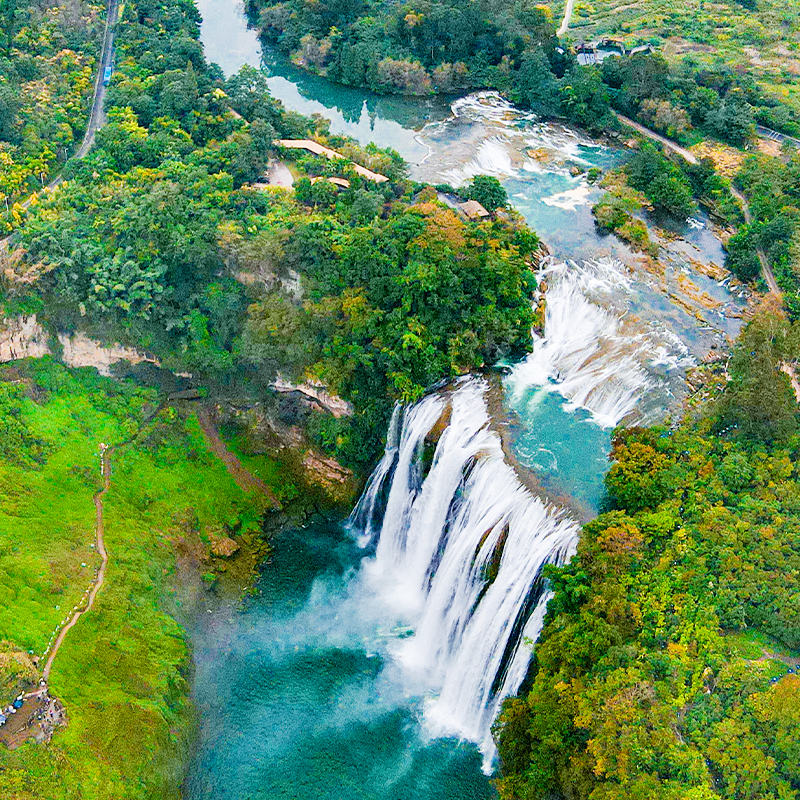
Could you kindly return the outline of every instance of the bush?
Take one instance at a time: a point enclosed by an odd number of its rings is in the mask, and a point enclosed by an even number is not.
[[[508,198],[505,190],[498,179],[487,175],[476,175],[466,190],[466,196],[482,204],[489,212],[494,211],[499,207],[507,206]]]
[[[739,278],[742,282],[751,282],[760,276],[760,263],[757,253],[757,242],[752,230],[749,226],[743,226],[737,233],[730,237],[726,245],[725,267]]]

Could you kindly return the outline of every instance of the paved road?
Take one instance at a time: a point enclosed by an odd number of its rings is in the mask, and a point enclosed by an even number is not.
[[[567,32],[573,11],[575,0],[567,0],[564,16],[561,24],[557,31],[557,36],[562,36]]]
[[[698,160],[695,155],[688,150],[634,121],[618,113],[614,112],[619,121],[647,137],[662,144],[669,149],[680,155],[690,163],[696,164]],[[758,248],[756,252],[759,260],[764,278],[771,293],[777,296],[781,296],[781,291],[774,276],[771,266],[762,249]],[[751,222],[752,218],[746,198],[735,186],[731,185],[731,192],[741,203],[744,217],[747,224]]]
[[[673,141],[664,137],[615,111],[613,112],[619,121],[635,130],[650,139],[658,142],[674,152],[680,155],[688,162],[694,164],[698,163],[697,157],[687,149],[682,147]]]
[[[96,132],[106,123],[104,104],[107,92],[107,86],[104,82],[105,69],[113,63],[115,29],[119,10],[119,0],[108,0],[107,7],[107,18],[99,64],[96,78],[93,102],[83,141],[73,157],[78,158],[83,158],[91,148],[94,142]]]

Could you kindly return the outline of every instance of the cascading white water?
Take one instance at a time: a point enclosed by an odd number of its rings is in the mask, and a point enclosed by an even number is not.
[[[391,649],[410,683],[429,691],[424,720],[432,735],[454,735],[477,743],[484,755],[484,769],[490,772],[495,752],[490,728],[503,699],[517,690],[527,670],[530,653],[525,640],[538,637],[548,597],[541,575],[545,563],[563,563],[575,548],[578,524],[530,493],[505,462],[499,436],[490,429],[484,397],[486,382],[470,377],[447,394],[432,394],[405,411],[398,439],[398,416],[384,456],[350,520],[364,543],[377,537],[374,556],[363,561],[362,580],[414,628],[412,637],[396,641]]]
[[[519,402],[521,395],[531,386],[551,387],[570,401],[573,406],[587,408],[600,425],[614,427],[632,411],[645,391],[652,390],[656,386],[655,368],[674,370],[694,363],[685,345],[668,332],[632,318],[626,306],[625,296],[630,287],[630,279],[624,266],[618,260],[607,258],[582,263],[548,263],[539,274],[548,282],[545,324],[546,337],[535,337],[532,354],[514,367],[507,381],[512,406]]]
[[[389,654],[400,667],[410,695],[426,694],[424,725],[433,736],[453,735],[477,743],[484,757],[484,770],[490,772],[496,751],[490,729],[504,698],[519,690],[530,661],[529,643],[540,635],[549,595],[542,573],[545,563],[563,564],[575,549],[580,526],[565,513],[545,503],[526,488],[505,460],[500,436],[491,429],[485,396],[488,384],[478,377],[461,379],[450,390],[433,393],[406,410],[395,409],[385,451],[349,521],[362,546],[371,550],[363,562],[359,584],[413,634],[390,644]],[[513,409],[532,386],[561,393],[574,406],[589,409],[599,424],[612,427],[633,410],[643,392],[657,386],[656,365],[676,368],[688,354],[679,341],[628,314],[629,278],[620,262],[603,259],[583,264],[547,264],[540,275],[548,281],[545,337],[536,337],[532,353],[505,379]]]

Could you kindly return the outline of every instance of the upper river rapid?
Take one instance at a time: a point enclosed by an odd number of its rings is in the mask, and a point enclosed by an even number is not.
[[[317,519],[304,528],[284,531],[274,541],[275,553],[243,609],[214,604],[191,632],[195,650],[195,699],[201,712],[200,743],[183,792],[187,800],[362,798],[414,800],[493,797],[488,776],[494,755],[489,728],[502,697],[519,689],[531,654],[524,640],[536,638],[548,596],[539,576],[543,563],[563,561],[575,545],[579,520],[597,512],[613,426],[622,421],[652,421],[685,396],[685,370],[736,333],[743,301],[715,274],[724,261],[721,245],[702,214],[658,238],[663,251],[657,266],[647,263],[616,239],[596,232],[590,208],[603,191],[587,182],[585,170],[623,164],[626,151],[593,141],[579,131],[539,121],[490,92],[450,100],[386,97],[332,84],[263,53],[239,6],[225,0],[198,0],[206,55],[229,75],[244,64],[265,68],[271,93],[292,111],[325,116],[332,131],[399,151],[415,179],[456,185],[481,172],[501,178],[511,201],[550,248],[553,257],[542,268],[548,300],[545,337],[536,337],[531,355],[507,368],[497,404],[483,379],[468,379],[395,416],[386,453],[348,524]],[[429,472],[421,464],[422,443],[445,414],[448,421]],[[505,425],[516,463],[533,477],[525,489],[505,463],[497,430]],[[488,592],[484,584],[485,570],[499,552],[503,556]],[[480,470],[467,466],[480,456]]]

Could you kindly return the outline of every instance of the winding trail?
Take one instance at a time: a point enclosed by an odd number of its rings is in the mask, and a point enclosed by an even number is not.
[[[49,654],[42,672],[45,687],[38,689],[29,696],[38,695],[47,691],[46,685],[55,659],[68,633],[86,613],[90,611],[94,605],[97,595],[104,583],[109,560],[104,537],[104,513],[103,500],[111,485],[111,459],[116,451],[132,443],[164,407],[163,402],[144,420],[135,434],[129,439],[119,444],[105,448],[102,453],[101,468],[103,480],[102,488],[92,496],[96,512],[95,517],[96,551],[101,557],[101,562],[85,606],[75,611],[72,617],[60,630]],[[280,510],[282,505],[267,484],[248,470],[241,462],[235,454],[228,450],[207,408],[200,408],[195,413],[209,448],[224,464],[236,483],[245,491],[254,491],[266,496],[275,509]]]
[[[615,117],[623,124],[632,128],[644,136],[663,145],[668,149],[683,157],[686,161],[692,164],[698,164],[698,159],[692,152],[666,137],[662,136],[614,110]],[[756,248],[757,255],[765,281],[771,294],[780,297],[781,291],[774,276],[773,271],[765,254],[761,248]],[[731,193],[741,204],[746,225],[751,223],[752,217],[747,199],[741,191],[731,184]]]
[[[104,582],[109,559],[104,540],[104,528],[103,499],[111,486],[111,459],[116,451],[134,442],[149,423],[153,421],[164,407],[165,403],[160,403],[151,414],[144,418],[137,430],[130,438],[116,445],[108,446],[102,449],[101,468],[103,483],[102,488],[92,496],[96,511],[95,520],[95,537],[96,551],[101,555],[101,565],[88,595],[86,606],[76,611],[68,623],[59,632],[42,671],[42,677],[46,686],[54,660],[67,634],[86,612],[92,609],[97,595]]]
[[[111,456],[117,447],[110,447],[102,452],[102,461],[103,487],[93,497],[96,513],[96,550],[100,554],[102,561],[93,586],[89,594],[86,606],[74,613],[71,619],[61,630],[58,635],[42,672],[42,678],[47,682],[54,661],[67,634],[77,623],[84,614],[92,609],[97,595],[104,582],[109,559],[105,546],[104,535],[103,498],[110,488],[111,476]]]
[[[762,249],[757,247],[756,251],[765,280],[769,288],[770,293],[780,297],[781,291],[774,276],[773,271]],[[731,183],[731,192],[741,204],[746,225],[752,222],[752,217],[748,203],[743,193]]]
[[[567,0],[563,19],[557,31],[557,36],[562,36],[567,32],[575,4],[575,0]]]
[[[619,121],[625,125],[632,128],[644,136],[660,143],[669,149],[682,157],[688,162],[692,164],[698,164],[698,159],[692,152],[673,141],[651,130],[629,118],[613,110],[614,114]]]

